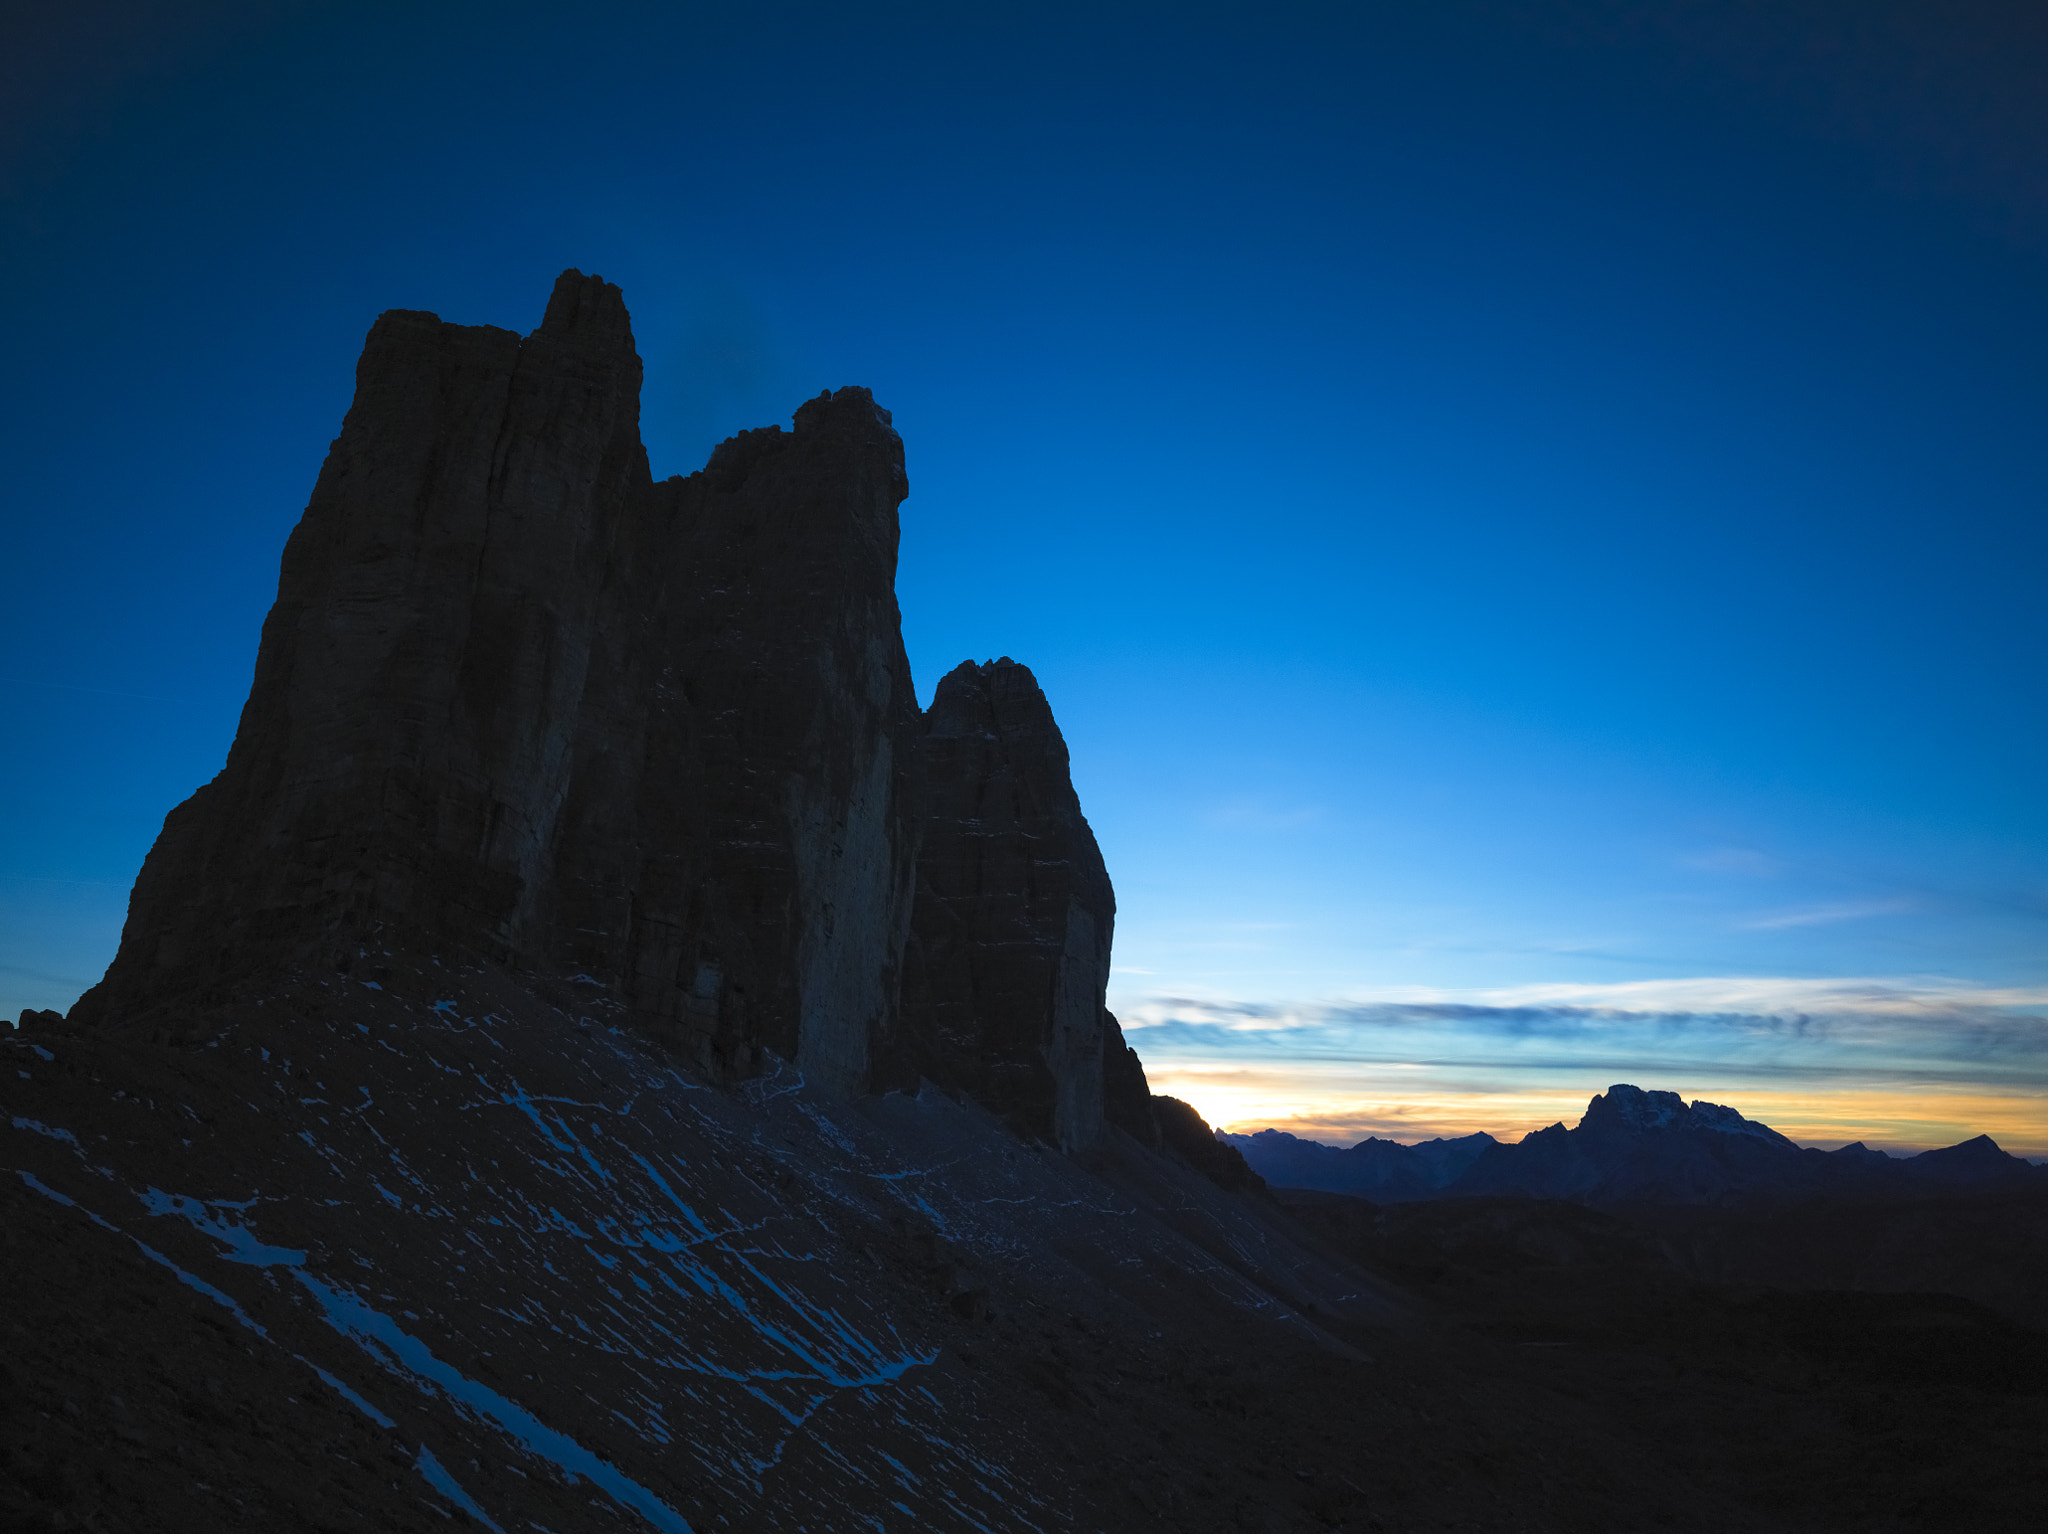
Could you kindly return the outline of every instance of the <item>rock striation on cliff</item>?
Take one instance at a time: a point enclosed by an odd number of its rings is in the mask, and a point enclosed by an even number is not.
[[[900,440],[865,389],[830,392],[799,409],[792,434],[773,427],[726,441],[701,473],[654,485],[638,435],[639,361],[619,289],[570,271],[531,336],[396,310],[377,320],[358,368],[356,398],[289,545],[237,738],[222,774],[172,814],[137,883],[118,959],[79,1009],[85,1019],[133,1020],[164,1004],[206,1000],[267,964],[349,969],[359,954],[421,944],[537,971],[602,980],[642,1026],[719,1076],[747,1074],[767,1050],[848,1086],[864,1079],[868,1036],[891,1014],[912,871],[904,786],[918,720],[893,597],[898,505],[906,491]]]
[[[700,472],[655,483],[638,432],[640,364],[620,290],[571,270],[530,336],[395,310],[375,322],[358,367],[356,397],[287,549],[238,735],[222,773],[171,814],[137,881],[118,957],[72,1021],[130,1028],[232,995],[276,971],[373,974],[395,953],[496,963],[556,983],[599,987],[643,1031],[716,1079],[740,1080],[780,1058],[841,1091],[932,1080],[978,1099],[1027,1134],[1077,1150],[1113,1121],[1156,1148],[1159,1137],[1142,1068],[1104,1007],[1115,896],[1071,782],[1065,743],[1030,670],[1007,659],[952,672],[925,714],[916,705],[894,593],[899,504],[908,492],[901,439],[865,389],[828,390],[779,426],[728,438]]]
[[[935,1080],[957,1084],[1028,1133],[1072,1149],[1096,1139],[1105,1117],[1105,1061],[1116,1116],[1143,1139],[1156,1141],[1145,1083],[1105,1002],[1115,909],[1112,885],[1071,781],[1068,748],[1031,670],[1005,657],[982,665],[967,661],[943,678],[924,717],[921,839],[911,934],[905,962],[901,1047],[907,1068]]]

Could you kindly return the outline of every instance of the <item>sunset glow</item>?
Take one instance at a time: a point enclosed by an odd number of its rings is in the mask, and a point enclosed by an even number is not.
[[[1508,1142],[1553,1123],[1576,1124],[1591,1095],[1612,1083],[1468,1091],[1419,1069],[1342,1077],[1285,1067],[1207,1068],[1167,1061],[1147,1071],[1154,1090],[1190,1101],[1215,1127],[1237,1133],[1275,1127],[1304,1138],[1347,1145],[1372,1135],[1408,1143],[1483,1131]],[[1801,1144],[1830,1149],[1853,1141],[1907,1155],[1987,1133],[2012,1155],[2048,1159],[2048,1091],[1988,1092],[1887,1090],[1787,1094],[1732,1080],[1654,1077],[1632,1083],[1732,1106]]]
[[[2048,1156],[2048,626],[2039,621],[2048,507],[2048,177],[2037,7],[1593,5],[1090,8],[1069,23],[1023,8],[639,7],[623,33],[571,9],[248,7],[42,7],[12,47],[0,264],[20,296],[0,424],[9,476],[0,857],[0,1020],[73,1006],[114,957],[143,854],[234,741],[279,563],[345,408],[365,331],[387,309],[528,330],[556,273],[596,272],[631,295],[640,434],[653,478],[691,474],[732,434],[779,426],[823,388],[869,387],[907,446],[892,587],[917,703],[966,658],[1014,657],[1045,691],[1116,896],[1111,1005],[1153,1077],[1224,1124],[1411,1136],[1573,1123],[1589,1095],[1620,1080],[1730,1103],[1801,1139],[1913,1148],[1978,1134]]]
[[[2048,1158],[2048,1023],[2038,994],[1858,980],[1827,984],[1752,978],[1731,981],[1683,980],[1629,987],[1618,995],[1592,987],[1552,987],[1301,1007],[1234,1006],[1213,1001],[1127,999],[1125,1023],[1156,1090],[1188,1099],[1219,1127],[1239,1131],[1270,1127],[1339,1144],[1372,1135],[1408,1141],[1483,1131],[1510,1140],[1554,1122],[1575,1123],[1592,1095],[1619,1081],[1730,1105],[1801,1143],[1828,1148],[1856,1141],[1907,1154],[1988,1133],[2012,1154]],[[1614,1004],[1688,1000],[1703,1009],[1646,1011]]]

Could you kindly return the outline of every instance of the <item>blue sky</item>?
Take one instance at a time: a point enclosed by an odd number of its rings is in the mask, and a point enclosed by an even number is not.
[[[1221,1118],[1346,1133],[1392,1104],[1433,1102],[1401,1122],[1525,1129],[1629,1072],[1644,1085],[1749,1095],[1820,1141],[1851,1120],[1905,1146],[1975,1121],[2048,1154],[2048,758],[2041,609],[2048,482],[2048,21],[2030,5],[1450,3],[1440,5],[995,7],[74,6],[41,18],[0,69],[0,267],[10,296],[0,628],[0,1007],[66,1005],[111,956],[129,883],[165,812],[221,764],[284,543],[346,405],[361,334],[384,307],[530,329],[560,268],[595,270],[624,286],[649,374],[643,425],[657,474],[689,471],[725,433],[780,418],[822,387],[866,382],[895,414],[911,459],[899,593],[921,690],[964,656],[1025,659],[1050,692],[1121,899],[1114,997],[1155,1073]],[[1670,1020],[1704,1014],[1819,1026],[1796,1079],[1718,1073]],[[1376,1006],[1457,1006],[1400,1047],[1465,1064],[1424,1092],[1388,1062],[1332,1066],[1331,1029],[1385,1054]],[[1544,1077],[1484,1019],[1537,998],[1571,1041],[1569,1072]],[[1214,1021],[1309,1017],[1305,1031]]]

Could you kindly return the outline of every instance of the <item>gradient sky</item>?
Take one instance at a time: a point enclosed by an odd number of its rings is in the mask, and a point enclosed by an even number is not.
[[[657,475],[691,470],[723,434],[781,418],[822,387],[863,382],[893,411],[910,456],[899,595],[920,690],[965,656],[1029,662],[1052,698],[1121,900],[1113,999],[1156,1078],[1224,1123],[1347,1135],[1535,1128],[1617,1079],[1727,1101],[1814,1143],[1936,1144],[1987,1128],[2010,1148],[2048,1155],[2048,530],[2048,12],[2038,5],[1830,3],[947,6],[352,4],[70,5],[15,19],[0,61],[0,272],[8,299],[0,524],[0,1008],[67,1005],[112,956],[129,884],[164,815],[224,760],[283,546],[347,404],[362,333],[390,306],[530,330],[556,272],[573,264],[623,285],[649,372],[643,424]]]

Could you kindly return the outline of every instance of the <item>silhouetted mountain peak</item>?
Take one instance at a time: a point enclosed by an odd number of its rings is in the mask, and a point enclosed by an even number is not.
[[[2048,1184],[2048,1172],[2006,1153],[1986,1135],[1902,1161],[1857,1143],[1830,1153],[1802,1149],[1779,1132],[1724,1105],[1622,1083],[1592,1097],[1577,1126],[1554,1123],[1508,1145],[1481,1134],[1408,1146],[1372,1138],[1344,1151],[1272,1130],[1224,1137],[1240,1148],[1250,1166],[1274,1186],[1353,1194],[1382,1202],[1506,1195],[1596,1204],[1697,1204],[1736,1199],[1844,1194],[1859,1198],[1922,1195],[1932,1190]]]
[[[1583,1131],[1620,1131],[1634,1133],[1669,1131],[1684,1133],[1706,1132],[1744,1136],[1796,1150],[1792,1142],[1760,1122],[1750,1120],[1731,1107],[1696,1099],[1689,1106],[1678,1093],[1660,1090],[1647,1091],[1628,1084],[1617,1084],[1592,1098],[1578,1128]]]
[[[2006,1152],[1988,1135],[1980,1135],[1950,1146],[1926,1151],[1901,1163],[1908,1176],[1920,1181],[1961,1182],[1975,1184],[2034,1176],[2048,1180],[2048,1172]]]
[[[1370,1136],[1345,1149],[1268,1128],[1251,1135],[1218,1135],[1219,1139],[1236,1147],[1263,1178],[1283,1185],[1356,1195],[1384,1202],[1426,1197],[1454,1181],[1496,1141],[1484,1132],[1453,1138],[1437,1138],[1412,1145]]]
[[[1629,1084],[1617,1084],[1591,1099],[1579,1127],[1594,1128],[1610,1125],[1635,1130],[1646,1130],[1670,1127],[1684,1117],[1687,1111],[1684,1100],[1675,1092],[1656,1090],[1646,1091]]]

